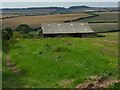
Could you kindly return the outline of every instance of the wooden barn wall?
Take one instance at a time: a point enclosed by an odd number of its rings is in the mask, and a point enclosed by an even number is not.
[[[69,34],[43,34],[43,37],[89,37],[95,35],[92,33],[84,33],[86,34],[82,33],[84,34],[78,33],[74,33],[76,34],[70,33],[72,34],[67,33]]]

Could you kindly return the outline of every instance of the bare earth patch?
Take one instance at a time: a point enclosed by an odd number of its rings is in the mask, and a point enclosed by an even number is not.
[[[89,80],[84,83],[80,84],[75,88],[83,88],[87,89],[96,88],[101,88],[99,89],[103,88],[107,88],[113,84],[116,83],[120,82],[120,80],[115,79],[111,77],[110,77],[106,79],[104,79],[101,77],[93,76],[95,77],[92,76],[90,80]]]
[[[8,65],[8,69],[9,69],[16,73],[16,74],[20,74],[20,70],[16,67],[16,64],[15,64],[11,61],[9,53],[7,55],[6,62],[7,67]]]

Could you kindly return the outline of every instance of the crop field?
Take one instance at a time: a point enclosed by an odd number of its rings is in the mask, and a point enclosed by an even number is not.
[[[90,27],[96,32],[98,32],[111,31],[118,30],[119,28],[118,27],[118,23],[89,23]]]
[[[3,66],[4,64],[3,71],[3,87],[7,88],[8,87],[29,87],[27,88],[35,87],[39,88],[62,87],[67,88],[65,87],[70,87],[74,88],[81,83],[85,82],[89,77],[94,76],[98,76],[104,74],[108,72],[112,75],[113,75],[117,74],[118,60],[118,33],[101,33],[100,35],[104,36],[102,37],[90,38],[74,38],[70,37],[54,38],[47,38],[43,39],[33,38],[32,39],[28,38],[17,38],[11,42],[9,53],[11,61],[15,64],[20,71],[18,75],[6,66],[6,53],[3,53]]]
[[[77,21],[80,22],[109,22],[118,21],[118,12],[100,12],[95,14],[98,14],[99,16],[85,19]]]
[[[39,15],[43,14],[41,15],[46,14],[50,14],[50,12],[55,12],[57,10],[55,9],[31,9],[25,10],[27,9],[20,9],[22,10],[18,9],[20,10],[2,10],[2,15]]]
[[[2,24],[3,22],[3,28],[6,27],[16,28],[19,24],[28,24],[30,27],[35,28],[33,27],[37,28],[40,27],[40,24],[43,23],[58,22],[63,22],[67,20],[74,20],[74,19],[86,17],[91,16],[90,14],[82,13],[78,14],[67,14],[53,15],[38,16],[23,16],[14,18],[4,19],[3,20]]]
[[[74,20],[79,18],[86,17],[90,16],[90,14],[82,13],[78,14],[68,14],[58,15],[54,15],[38,16],[23,16],[14,18],[4,19],[2,23],[3,23],[3,28],[6,27],[12,27],[14,29],[20,24],[27,24],[32,28],[36,28],[40,27],[41,23],[57,22],[63,22],[69,20]],[[100,12],[100,14],[99,12],[100,16],[86,19],[80,20],[75,22],[80,22],[78,21],[83,22],[103,22],[107,21],[105,22],[117,21],[118,15],[117,17],[118,13],[116,12]],[[94,31],[96,32],[107,31],[114,30],[118,30],[118,23],[89,23],[89,24]]]

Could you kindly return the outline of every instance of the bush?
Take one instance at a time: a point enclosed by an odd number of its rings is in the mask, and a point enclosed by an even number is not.
[[[14,32],[13,38],[15,39],[23,37],[22,33],[21,35],[20,32]]]
[[[2,29],[2,39],[5,40],[10,40],[13,35],[13,32],[11,28],[4,28],[6,29]]]
[[[28,25],[24,24],[20,24],[17,28],[16,31],[18,31],[23,34],[28,34],[31,30],[31,29]]]

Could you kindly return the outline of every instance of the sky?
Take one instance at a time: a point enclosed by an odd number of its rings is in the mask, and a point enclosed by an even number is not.
[[[45,2],[41,2],[44,0],[40,1],[42,0],[39,0],[39,2],[35,2],[38,0],[29,0],[29,2],[26,1],[28,0],[19,0],[19,3],[18,0],[12,0],[8,2],[7,1],[9,0],[4,0],[3,2],[2,0],[2,6],[1,4],[0,8],[20,8],[35,7],[54,7],[52,6],[66,7],[67,8],[71,6],[77,6],[86,5],[92,7],[117,7],[118,5],[118,0],[94,0],[94,3],[93,0],[59,0],[59,2],[54,2],[57,0],[49,0],[49,3],[48,0],[47,1],[46,3],[46,0],[43,1]],[[82,2],[83,1],[85,2]],[[105,2],[102,2],[103,1]]]
[[[0,0],[2,2],[27,2],[25,1],[32,2],[59,2],[57,1],[62,2],[66,2],[64,1],[69,2],[67,1],[72,2],[119,2],[119,0]]]

